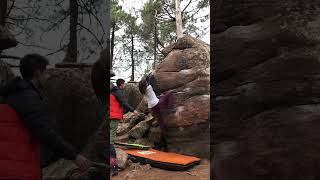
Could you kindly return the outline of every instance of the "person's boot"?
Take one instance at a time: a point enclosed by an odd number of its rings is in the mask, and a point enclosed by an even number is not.
[[[164,152],[168,152],[167,142],[165,138],[162,138],[162,147]]]
[[[155,143],[155,145],[154,149],[160,151],[168,152],[167,146],[167,142],[165,138],[161,138],[160,141]]]
[[[152,148],[159,151],[161,151],[161,147],[160,142],[155,142],[154,145],[156,145]]]

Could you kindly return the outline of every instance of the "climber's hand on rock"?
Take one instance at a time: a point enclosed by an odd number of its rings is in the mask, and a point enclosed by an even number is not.
[[[91,168],[91,163],[87,158],[80,154],[78,154],[75,160],[74,161],[74,162],[79,168],[82,172],[86,171],[90,166]]]
[[[138,116],[139,114],[139,112],[135,110],[134,113],[133,111],[134,116]]]

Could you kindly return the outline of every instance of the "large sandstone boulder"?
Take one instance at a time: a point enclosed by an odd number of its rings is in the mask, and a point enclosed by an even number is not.
[[[62,180],[66,179],[81,180],[90,180],[105,179],[109,177],[108,172],[108,168],[96,168],[92,167],[86,172],[82,174],[80,172],[74,163],[71,161],[61,159],[47,167],[42,170],[43,178],[41,179],[46,180],[57,179],[57,180],[61,179]],[[108,145],[109,134],[105,132],[107,132],[107,121],[103,121],[93,135],[89,139],[89,143],[85,147],[82,152],[83,155],[92,161],[105,164],[109,161],[107,159],[109,156],[109,143]]]
[[[214,6],[215,18],[211,18],[215,22],[214,25],[213,32],[217,33],[222,32],[229,28],[229,27],[243,25],[249,25],[265,19],[270,18],[276,17],[278,20],[281,16],[281,20],[288,22],[303,18],[307,20],[318,15],[319,4],[317,1],[309,0],[302,1],[298,0],[289,0],[291,1],[283,0],[216,0]]]
[[[176,43],[166,48],[164,51],[167,55],[160,65],[157,68],[155,72],[155,78],[160,91],[161,92],[172,90],[173,94],[173,99],[174,105],[170,111],[166,114],[164,118],[168,131],[168,146],[169,150],[181,153],[205,157],[209,157],[209,123],[210,101],[210,62],[209,45],[195,38],[186,35],[182,38],[178,39]]]
[[[124,90],[124,95],[130,105],[135,109],[137,108],[141,101],[143,97],[141,93],[140,93],[138,88],[138,84],[134,82],[128,82],[130,83],[126,83],[126,88]]]
[[[103,120],[103,109],[98,102],[93,90],[90,79],[90,68],[55,68],[49,70],[49,76],[48,83],[44,92],[45,108],[49,115],[52,122],[55,126],[56,130],[61,133],[64,138],[72,144],[79,150],[82,150],[88,142],[89,137],[93,135]],[[44,158],[44,164],[46,165],[50,159],[50,151],[45,151]]]
[[[278,1],[273,3],[261,0],[256,3],[246,1],[236,2],[232,5],[230,1],[222,1],[217,11],[218,17],[217,22],[226,24],[226,28],[218,30],[214,37],[214,47],[215,60],[213,64],[215,69],[214,73],[215,82],[214,87],[215,95],[213,103],[212,122],[212,134],[211,139],[213,143],[215,173],[219,179],[229,180],[234,179],[244,179],[248,180],[259,179],[314,179],[319,177],[319,155],[320,147],[314,143],[320,138],[318,127],[319,109],[318,111],[320,85],[319,78],[320,63],[319,59],[320,55],[319,46],[320,28],[319,4],[312,1]],[[231,19],[231,15],[223,15],[225,10],[229,6],[248,7],[240,12],[229,12],[235,16],[239,14],[239,19]],[[265,15],[254,17],[254,12],[265,7],[260,4],[269,4],[261,13]],[[250,21],[243,17],[252,17]]]

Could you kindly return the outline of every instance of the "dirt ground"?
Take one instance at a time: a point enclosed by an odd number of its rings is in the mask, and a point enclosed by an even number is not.
[[[122,171],[120,171],[118,176],[111,177],[110,179],[113,180],[139,180],[143,179],[154,180],[162,180],[166,179],[171,180],[209,180],[210,178],[210,164],[208,160],[202,160],[200,164],[189,170],[185,171],[169,171],[158,169],[159,168],[154,168],[149,165],[132,164],[131,166],[126,169]]]

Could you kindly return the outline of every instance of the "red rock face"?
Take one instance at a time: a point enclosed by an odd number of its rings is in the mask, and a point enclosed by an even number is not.
[[[209,115],[210,111],[210,96],[208,95],[201,95],[199,96],[194,96],[188,99],[183,102],[183,105],[177,106],[175,113],[165,119],[165,121],[168,127],[176,127],[176,128],[180,127],[191,126],[197,124],[205,123],[208,122]]]
[[[164,50],[168,54],[158,67],[155,74],[156,80],[161,91],[173,90],[174,109],[164,116],[165,123],[168,128],[168,145],[170,150],[185,154],[195,155],[209,157],[209,128],[210,96],[210,63],[209,46],[205,43],[189,36],[185,36]],[[191,132],[199,132],[197,133],[189,133]]]
[[[183,85],[196,79],[196,73],[189,69],[188,70],[184,70],[177,72],[165,72],[157,73],[157,82],[159,83],[160,89],[161,90],[168,90],[177,88]]]

